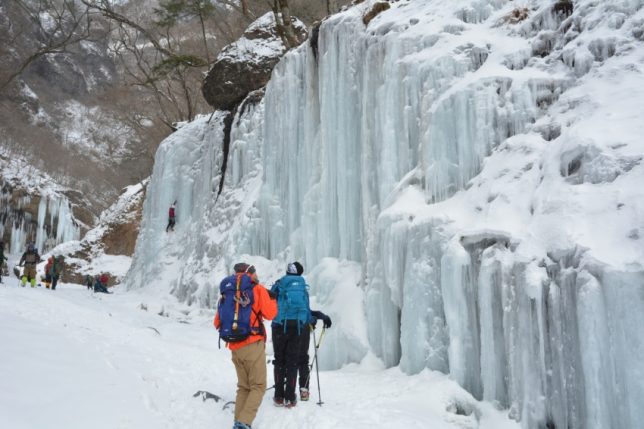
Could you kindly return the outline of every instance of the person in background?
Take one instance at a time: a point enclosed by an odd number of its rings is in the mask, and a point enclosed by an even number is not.
[[[51,289],[54,290],[56,289],[56,285],[64,270],[64,255],[60,255],[55,257],[50,268],[49,272],[49,276],[51,280]]]
[[[33,243],[29,243],[27,247],[27,251],[23,253],[18,266],[26,266],[22,277],[21,282],[22,287],[26,286],[27,281],[30,281],[32,288],[36,286],[36,266],[41,260],[40,256],[37,251]]]
[[[94,280],[93,276],[86,274],[84,278],[84,285],[88,288],[86,289],[90,290],[93,288]]]
[[[96,279],[96,280],[94,284],[94,292],[104,293],[108,294],[110,293],[107,288],[108,282],[108,278],[107,274],[104,273],[99,276],[97,274]]]
[[[168,224],[166,228],[166,233],[170,230],[174,231],[175,224],[176,220],[176,211],[175,213],[176,205],[176,199],[172,204],[169,209],[169,219]]]
[[[49,257],[45,266],[44,273],[45,273],[44,280],[45,286],[46,288],[50,288],[51,284],[51,278],[50,271],[52,266],[54,262],[55,257],[53,255]]]
[[[5,256],[4,251],[4,242],[0,240],[0,283],[2,283],[2,273],[4,270],[4,265],[7,260],[9,259]]]

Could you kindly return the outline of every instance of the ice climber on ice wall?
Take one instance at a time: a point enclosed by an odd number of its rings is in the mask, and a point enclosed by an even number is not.
[[[176,221],[176,201],[174,201],[171,205],[169,209],[169,217],[168,224],[166,228],[166,233],[170,230],[174,231],[174,229]]]
[[[263,319],[272,320],[277,314],[277,303],[269,294],[268,290],[259,282],[254,266],[239,262],[234,267],[235,274],[224,278],[220,284],[220,298],[214,321],[214,325],[232,353],[232,360],[236,370],[238,380],[234,416],[235,420],[233,429],[250,429],[255,418],[266,389],[266,361],[265,344],[267,339],[263,323]]]

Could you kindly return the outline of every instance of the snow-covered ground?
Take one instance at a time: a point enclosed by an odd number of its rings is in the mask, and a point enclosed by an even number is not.
[[[171,297],[155,298],[141,292],[123,293],[119,287],[113,295],[95,294],[78,285],[63,284],[55,291],[39,288],[20,288],[16,278],[6,278],[0,288],[0,381],[0,427],[15,429],[30,428],[96,428],[117,429],[232,427],[232,406],[223,406],[235,396],[235,374],[228,349],[218,347],[218,334],[212,326],[213,311],[184,306]],[[317,387],[313,381],[312,402],[300,404],[292,411],[271,406],[271,390],[267,394],[253,427],[258,429],[429,428],[515,428],[519,426],[488,404],[480,403],[442,373],[427,371],[410,377],[396,368],[386,370],[378,359],[370,355],[360,364],[352,364],[335,371],[322,371],[320,375],[323,406],[317,406]],[[192,396],[200,390],[221,396],[221,402]],[[268,385],[273,386],[270,366]]]

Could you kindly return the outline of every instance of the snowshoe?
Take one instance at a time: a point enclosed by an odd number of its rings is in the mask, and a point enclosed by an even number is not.
[[[274,406],[279,407],[283,407],[285,402],[283,398],[278,398],[274,397],[273,400]]]
[[[285,408],[289,409],[293,408],[297,405],[297,401],[296,400],[288,401],[290,400],[285,400]]]

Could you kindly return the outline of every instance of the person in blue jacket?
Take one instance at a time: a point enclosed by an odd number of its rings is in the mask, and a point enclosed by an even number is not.
[[[297,382],[298,365],[300,357],[301,344],[308,333],[311,314],[309,303],[308,286],[302,275],[304,270],[302,265],[298,262],[292,262],[287,265],[286,275],[279,279],[271,288],[271,296],[277,299],[278,314],[272,321],[272,338],[274,350],[274,373],[275,387],[274,402],[276,406],[294,407],[297,402],[295,391]]]

